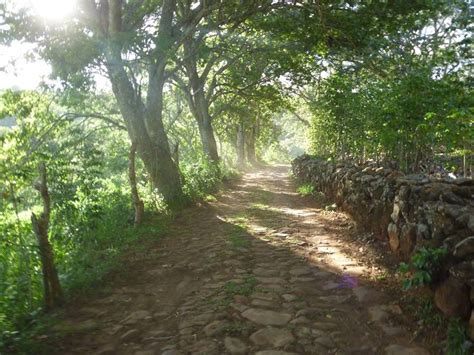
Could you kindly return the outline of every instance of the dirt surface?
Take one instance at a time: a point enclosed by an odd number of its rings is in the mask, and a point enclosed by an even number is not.
[[[354,226],[348,218],[336,212],[327,212],[315,201],[301,197],[295,193],[296,187],[289,177],[288,166],[277,166],[246,174],[241,180],[221,193],[215,202],[183,211],[171,225],[165,236],[145,250],[128,255],[121,270],[115,273],[95,297],[68,307],[63,321],[55,327],[60,332],[67,333],[55,347],[59,354],[133,354],[140,355],[163,354],[257,354],[262,355],[295,354],[429,354],[412,340],[412,333],[405,328],[406,318],[393,294],[388,294],[369,281],[382,272],[384,268],[370,257],[374,252],[370,245],[351,243],[346,237],[354,233]]]

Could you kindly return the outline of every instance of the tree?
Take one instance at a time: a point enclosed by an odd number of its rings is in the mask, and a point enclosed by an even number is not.
[[[87,89],[93,80],[93,74],[98,71],[104,71],[111,83],[113,92],[131,140],[137,143],[137,151],[145,166],[153,183],[159,190],[170,207],[176,207],[182,204],[184,199],[179,171],[171,157],[169,143],[163,124],[163,88],[167,79],[165,70],[171,53],[177,50],[182,41],[207,12],[207,4],[201,3],[190,12],[188,17],[175,21],[176,0],[166,0],[159,2],[104,0],[99,2],[82,0],[74,21],[70,21],[54,28],[35,20],[28,12],[6,14],[6,22],[16,31],[11,31],[10,36],[24,39],[38,44],[42,57],[51,62],[54,69],[53,74],[64,80],[65,84]],[[142,97],[142,77],[145,83],[146,95]]]

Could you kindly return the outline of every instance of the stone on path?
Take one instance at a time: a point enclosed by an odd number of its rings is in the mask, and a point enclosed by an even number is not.
[[[332,281],[327,281],[322,287],[323,290],[331,290],[339,288],[341,285],[342,284]]]
[[[339,327],[337,324],[326,322],[314,322],[312,326],[320,330],[328,330],[328,331],[337,329]]]
[[[256,345],[261,346],[270,345],[274,347],[282,347],[293,342],[295,339],[291,332],[289,330],[270,327],[264,328],[257,331],[250,336],[250,340]]]
[[[360,303],[364,303],[366,304],[373,303],[378,300],[381,296],[380,292],[377,291],[363,286],[359,286],[352,289],[352,291]]]
[[[267,284],[279,284],[287,282],[282,278],[278,277],[256,277],[256,280],[262,283]]]
[[[298,296],[290,294],[285,294],[283,295],[282,296],[282,297],[285,301],[290,302],[294,301],[298,299]]]
[[[268,325],[284,325],[288,323],[291,319],[291,315],[286,313],[281,313],[269,310],[250,308],[242,313],[243,317],[251,321],[259,324]]]
[[[253,272],[256,276],[265,277],[270,277],[279,276],[280,272],[279,270],[272,269],[268,269],[261,267],[259,267],[255,269],[254,268]]]
[[[204,330],[205,334],[210,337],[217,335],[218,335],[223,332],[224,332],[229,322],[217,320],[210,323],[204,328]]]
[[[403,328],[397,326],[393,326],[384,324],[382,324],[380,325],[384,333],[389,336],[395,336],[402,335],[404,332]]]
[[[153,350],[142,350],[135,352],[134,355],[154,355],[157,353]]]
[[[122,323],[127,324],[133,324],[143,320],[148,320],[152,318],[152,316],[150,312],[145,310],[140,310],[130,313],[122,322]]]
[[[251,302],[252,307],[253,306],[259,307],[274,308],[278,305],[270,301],[260,300],[261,299],[256,299]]]
[[[224,344],[227,351],[232,354],[243,354],[247,353],[247,346],[244,342],[237,338],[227,336],[224,340]]]
[[[181,355],[183,354],[179,351],[175,349],[168,349],[170,350],[166,350],[160,355]]]
[[[268,293],[257,292],[257,293],[252,294],[252,296],[250,297],[267,301],[276,301],[279,299],[277,295],[276,294]]]
[[[385,348],[385,354],[388,355],[429,355],[429,353],[427,350],[417,347],[408,347],[401,345],[395,344],[393,344]]]
[[[333,340],[327,336],[323,336],[315,339],[314,342],[323,346],[329,349],[335,347],[335,344]]]
[[[302,268],[294,268],[289,271],[291,275],[296,276],[302,276],[306,275],[311,274],[312,270],[310,268],[304,267],[300,267]]]
[[[377,305],[375,306],[369,307],[368,312],[369,310],[370,319],[374,322],[380,322],[390,317],[383,305]]]
[[[256,355],[298,355],[295,353],[282,351],[274,350],[262,350],[264,351],[259,351],[254,354]]]
[[[208,355],[215,354],[219,354],[218,350],[218,346],[217,343],[211,340],[201,339],[203,340],[198,341],[192,345],[192,347],[188,350],[193,354]]]
[[[140,333],[140,331],[136,329],[131,329],[123,334],[120,338],[122,342],[129,342],[135,340],[139,337]]]

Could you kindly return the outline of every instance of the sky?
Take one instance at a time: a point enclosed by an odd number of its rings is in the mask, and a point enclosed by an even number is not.
[[[34,90],[51,72],[51,67],[45,62],[41,60],[34,60],[25,58],[34,49],[34,45],[27,43],[21,43],[16,41],[9,46],[0,46],[0,90],[11,89]],[[76,0],[4,0],[7,6],[14,9],[28,7],[44,20],[52,23],[62,21],[73,12]]]

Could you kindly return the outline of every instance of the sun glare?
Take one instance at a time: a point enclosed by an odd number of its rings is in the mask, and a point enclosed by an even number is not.
[[[75,6],[75,0],[30,0],[36,13],[43,18],[47,20],[54,21],[59,21],[65,18],[72,13]]]

